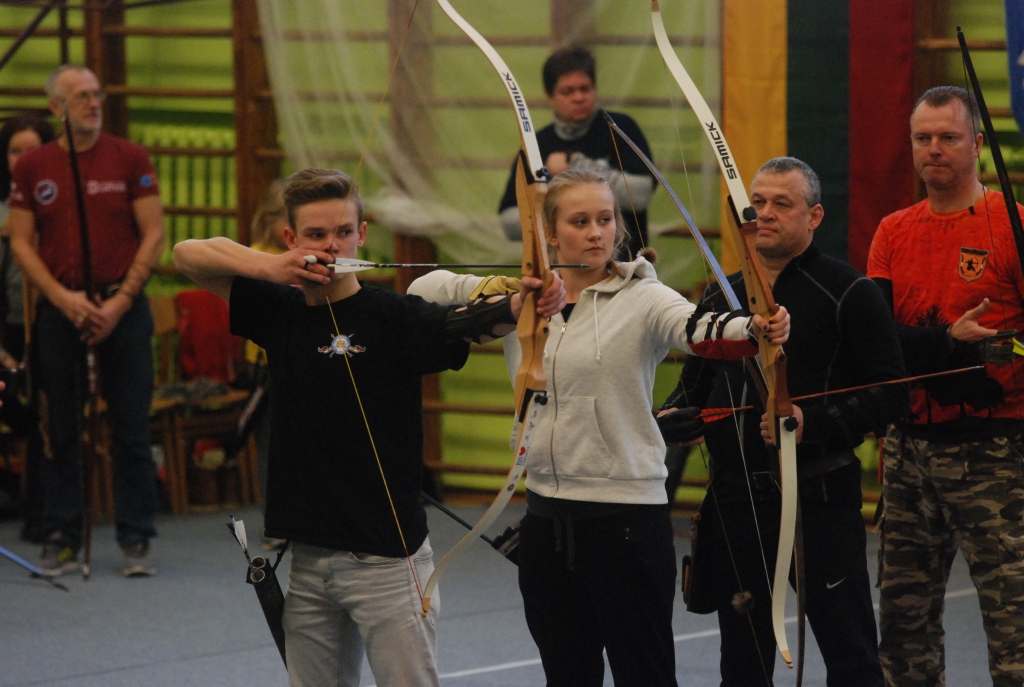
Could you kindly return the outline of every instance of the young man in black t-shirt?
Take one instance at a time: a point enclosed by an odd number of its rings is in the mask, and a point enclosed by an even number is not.
[[[540,280],[525,278],[522,293],[479,302],[460,312],[361,284],[353,273],[336,274],[326,264],[338,257],[354,258],[366,235],[362,203],[348,176],[334,170],[305,169],[291,176],[284,195],[289,222],[284,235],[291,251],[278,256],[260,253],[223,238],[178,243],[174,262],[189,277],[230,302],[231,330],[266,349],[274,391],[265,522],[266,536],[291,540],[295,544],[283,619],[291,685],[358,684],[364,648],[378,685],[438,685],[434,624],[439,607],[435,596],[428,618],[421,617],[420,585],[434,569],[424,513],[418,497],[422,468],[421,375],[462,367],[469,353],[466,338],[502,336],[513,329],[527,288],[540,288]],[[564,305],[564,291],[557,277],[538,303],[538,314],[551,317]]]

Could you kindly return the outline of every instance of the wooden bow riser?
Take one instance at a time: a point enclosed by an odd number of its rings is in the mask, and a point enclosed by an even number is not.
[[[739,253],[750,312],[769,319],[777,313],[779,309],[768,286],[769,281],[762,264],[756,257],[757,253],[755,242],[757,233],[756,221],[749,221],[739,225],[739,234],[745,249]],[[763,373],[768,378],[767,398],[763,398],[771,427],[780,418],[792,416],[793,412],[792,404],[789,398],[786,363],[786,356],[781,345],[770,343],[765,336],[759,336],[759,356]]]
[[[515,382],[515,405],[520,422],[523,422],[530,394],[545,392],[546,378],[543,368],[543,354],[549,332],[549,319],[536,315],[536,302],[539,297],[538,292],[530,292],[526,297],[517,326],[517,333],[521,346],[523,363],[517,372]],[[547,185],[539,181],[530,182],[527,177],[522,154],[516,167],[516,189],[524,249],[522,269],[523,275],[543,278],[545,289],[551,282],[553,277],[549,267],[541,210],[547,190]]]

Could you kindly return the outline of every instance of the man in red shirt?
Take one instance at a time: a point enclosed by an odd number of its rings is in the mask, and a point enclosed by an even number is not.
[[[51,74],[46,83],[49,107],[54,116],[67,117],[63,136],[22,156],[15,171],[10,200],[11,246],[20,265],[41,295],[36,322],[40,380],[48,402],[51,460],[44,461],[47,542],[39,566],[45,574],[58,575],[78,568],[77,554],[82,542],[82,470],[78,428],[83,399],[86,345],[96,348],[114,442],[117,539],[125,555],[124,572],[127,576],[150,575],[149,539],[155,535],[156,477],[150,450],[149,413],[152,392],[151,315],[143,288],[165,245],[163,217],[154,170],[143,147],[101,132],[103,92],[94,73],[80,66],[64,65]],[[85,293],[82,247],[67,136],[74,136],[90,233],[92,277],[99,296],[94,302]]]
[[[981,185],[974,167],[984,139],[975,126],[979,114],[974,98],[961,88],[937,87],[924,93],[910,119],[914,162],[929,197],[917,204],[882,219],[871,248],[867,272],[885,291],[893,307],[908,368],[911,375],[986,363],[982,370],[933,379],[911,391],[912,414],[891,428],[884,442],[884,514],[880,527],[880,657],[888,685],[931,687],[944,684],[943,599],[951,565],[958,548],[963,552],[979,595],[994,686],[1024,685],[1024,455],[1020,452],[1024,428],[1024,361],[1007,353],[1006,330],[1024,331],[1024,277],[1003,197]]]

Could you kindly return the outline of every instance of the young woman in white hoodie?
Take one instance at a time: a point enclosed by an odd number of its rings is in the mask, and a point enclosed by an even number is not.
[[[706,313],[657,280],[652,264],[641,256],[631,263],[612,260],[626,236],[623,219],[611,188],[601,176],[571,169],[553,178],[544,203],[545,229],[553,262],[589,265],[584,269],[561,269],[568,305],[553,318],[544,357],[549,403],[540,410],[527,465],[527,514],[521,522],[519,580],[528,626],[539,649],[549,687],[603,685],[605,651],[616,685],[676,686],[672,618],[676,573],[676,558],[665,488],[665,444],[651,411],[655,368],[672,347],[693,351],[704,357],[738,358],[755,355],[758,332],[781,344],[788,337],[789,317],[783,308],[770,322],[741,313]],[[435,271],[416,281],[408,292],[445,305],[468,302],[483,278]],[[512,376],[520,363],[520,347],[514,335],[504,338],[507,363]]]

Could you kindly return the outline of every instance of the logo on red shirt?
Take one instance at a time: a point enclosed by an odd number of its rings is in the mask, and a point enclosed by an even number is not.
[[[88,180],[86,187],[86,192],[90,195],[95,195],[101,193],[117,192],[122,193],[127,191],[127,185],[122,181],[104,181]]]
[[[35,200],[42,205],[47,205],[51,203],[57,198],[58,190],[56,183],[49,179],[45,179],[37,182],[34,193]]]
[[[983,275],[987,262],[989,251],[985,251],[971,248],[961,247],[960,253],[959,272],[960,277],[969,282],[975,281]]]

